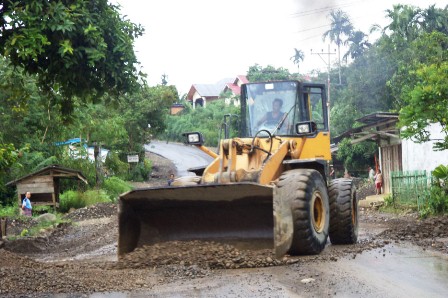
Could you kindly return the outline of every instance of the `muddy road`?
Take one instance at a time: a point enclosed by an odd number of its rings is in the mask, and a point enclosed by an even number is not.
[[[7,242],[4,250],[0,250],[0,297],[7,297],[171,297],[416,297],[445,297],[448,292],[448,259],[447,248],[439,245],[447,238],[425,238],[432,243],[428,247],[425,241],[407,239],[411,234],[402,232],[414,219],[381,214],[375,211],[365,211],[361,216],[359,244],[347,246],[334,246],[329,243],[323,253],[316,256],[286,257],[278,261],[272,258],[272,250],[248,251],[218,244],[184,243],[165,243],[156,248],[147,247],[121,260],[116,259],[116,215],[110,207],[110,216],[97,218],[90,215],[97,212],[91,210],[105,207],[100,206],[76,210],[73,214],[74,224],[56,229],[51,234],[34,239],[26,239]],[[252,268],[223,269],[227,264],[251,264]]]
[[[0,251],[0,297],[325,297],[448,297],[448,216],[444,216],[422,220],[412,213],[404,215],[383,214],[375,210],[365,209],[360,210],[360,236],[357,245],[335,246],[328,243],[326,248],[320,255],[296,257],[286,256],[280,260],[274,259],[272,249],[248,250],[218,243],[190,242],[173,242],[141,248],[118,261],[116,254],[117,226],[117,207],[112,204],[100,204],[75,211],[65,216],[73,223],[59,226],[42,232],[39,237],[5,240]],[[18,221],[11,223],[10,231],[19,233],[25,223]],[[166,170],[175,167],[156,157],[152,163],[165,163],[160,169]],[[163,183],[166,177],[150,180],[152,184]],[[177,161],[177,170],[197,165],[179,166],[182,162]]]

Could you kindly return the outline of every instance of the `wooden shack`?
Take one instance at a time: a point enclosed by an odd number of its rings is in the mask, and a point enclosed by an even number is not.
[[[77,179],[87,184],[87,180],[80,171],[62,167],[58,165],[50,165],[38,171],[22,177],[16,180],[9,182],[5,185],[10,186],[17,185],[17,195],[19,206],[27,191],[31,192],[31,201],[33,205],[50,205],[56,208],[59,207],[60,178]]]

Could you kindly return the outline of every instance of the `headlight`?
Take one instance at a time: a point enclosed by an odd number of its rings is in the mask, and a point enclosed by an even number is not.
[[[201,133],[199,132],[189,132],[187,133],[183,133],[183,136],[186,137],[186,143],[190,145],[202,145],[203,143],[203,137]]]
[[[310,133],[310,127],[309,123],[305,123],[307,124],[301,124],[297,126],[297,130],[299,134],[306,134]]]
[[[198,143],[200,138],[199,139],[199,134],[192,134],[188,135],[188,142],[191,143]]]
[[[303,121],[305,122],[300,122],[295,124],[296,133],[299,135],[305,136],[309,135],[308,136],[315,134],[317,131],[317,125],[314,123],[316,122],[308,121]]]

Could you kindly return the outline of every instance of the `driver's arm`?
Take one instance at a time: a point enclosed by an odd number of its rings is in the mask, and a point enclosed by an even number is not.
[[[259,126],[267,120],[267,114],[266,114],[257,122],[257,126]]]

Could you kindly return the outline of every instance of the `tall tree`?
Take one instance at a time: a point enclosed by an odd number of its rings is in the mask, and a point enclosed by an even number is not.
[[[341,57],[340,48],[344,42],[343,38],[350,36],[353,30],[353,26],[348,15],[340,9],[338,10],[332,10],[329,15],[331,22],[330,29],[323,34],[323,40],[329,38],[331,42],[333,42],[337,45],[338,49],[338,56],[339,78],[339,84],[342,84],[341,77]]]
[[[139,73],[136,68],[137,61],[133,48],[134,40],[143,33],[143,28],[124,18],[119,12],[119,6],[111,4],[106,0],[79,0],[67,1],[63,0],[47,1],[19,0],[15,1],[7,0],[0,0],[0,55],[8,57],[14,66],[19,66],[29,74],[37,74],[40,87],[45,90],[53,90],[62,95],[65,100],[61,103],[69,113],[71,109],[72,99],[76,95],[84,100],[94,97],[98,98],[104,93],[117,94],[121,92],[128,92],[139,86]]]
[[[421,13],[424,21],[420,23],[426,33],[430,33],[433,31],[438,31],[448,35],[448,18],[447,20],[448,13],[448,5],[443,9],[439,9],[434,6],[436,5],[432,5],[425,9]]]
[[[297,65],[299,71],[300,66],[300,63],[303,62],[305,56],[303,51],[299,49],[295,48],[294,47],[295,53],[296,54],[289,59],[293,60],[293,63]]]
[[[421,13],[420,9],[412,6],[406,5],[394,5],[392,10],[386,10],[386,15],[391,21],[384,29],[385,32],[390,31],[392,32],[391,36],[394,40],[394,42],[401,45],[407,42],[411,42],[413,40],[418,36],[421,26],[420,21]]]
[[[358,30],[353,32],[352,33],[345,42],[344,44],[349,46],[349,49],[343,57],[343,58],[346,62],[349,56],[351,59],[355,59],[363,55],[366,51],[366,50],[370,48],[372,44],[368,41],[368,36],[364,33],[363,32]]]

